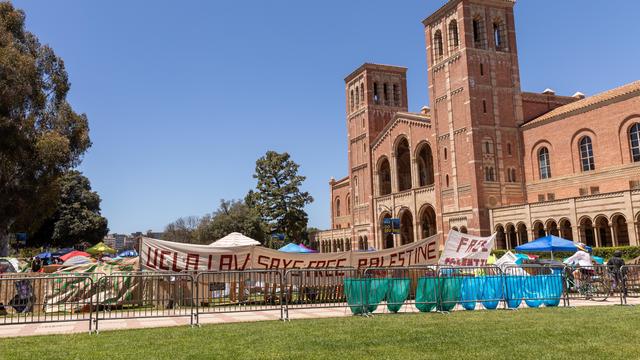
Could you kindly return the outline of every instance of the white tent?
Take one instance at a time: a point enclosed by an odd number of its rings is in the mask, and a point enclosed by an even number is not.
[[[260,245],[259,242],[244,235],[240,233],[234,232],[210,244],[209,246],[216,247],[223,247],[227,248],[231,247],[250,246]]]

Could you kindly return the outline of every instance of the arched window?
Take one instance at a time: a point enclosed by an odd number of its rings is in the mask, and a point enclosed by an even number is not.
[[[335,215],[336,217],[340,217],[341,215],[340,204],[340,200],[338,197],[335,202]]]
[[[397,169],[396,169],[398,185],[398,191],[403,191],[408,190],[412,188],[411,169],[411,155],[408,140],[405,138],[398,143],[396,150],[396,163]]]
[[[364,103],[365,98],[365,94],[364,83],[361,83],[360,88],[361,98],[360,96],[361,102],[362,103]]]
[[[399,87],[397,84],[393,84],[393,90],[394,106],[399,106],[401,105],[400,96],[400,92]]]
[[[512,156],[510,155],[512,155],[512,150],[511,143],[507,143],[507,151],[508,155]]]
[[[452,20],[449,24],[449,42],[451,50],[456,50],[459,46],[459,38],[457,22],[456,20]]]
[[[632,162],[640,162],[640,123],[635,123],[630,129],[629,139],[630,143],[630,147],[632,156]]]
[[[354,177],[354,199],[356,207],[358,204],[359,206],[359,195],[358,178],[356,177]]]
[[[449,187],[449,175],[446,175],[445,177],[446,183],[446,187]]]
[[[356,86],[355,93],[356,94],[355,101],[355,105],[357,108],[360,104],[360,91],[358,86]]]
[[[374,104],[379,104],[380,102],[379,92],[378,83],[376,82],[374,82],[373,100]]]
[[[551,171],[549,155],[548,148],[544,147],[539,150],[538,154],[539,168],[539,173],[540,179],[546,179],[551,178]]]
[[[494,153],[494,149],[493,142],[491,139],[486,139],[484,142],[484,149],[483,149],[485,154],[492,154]]]
[[[439,29],[435,32],[433,44],[434,50],[434,58],[437,62],[438,61],[442,58],[444,54],[442,33]]]
[[[379,195],[382,196],[390,194],[392,190],[390,165],[387,158],[383,158],[380,162],[378,173],[379,191]]]
[[[354,92],[355,91],[351,90],[350,95],[350,110],[353,111],[354,109]]]
[[[348,215],[351,214],[351,200],[350,196],[347,196],[347,213]]]
[[[444,158],[444,160],[447,160],[448,155],[446,146],[443,150]]]
[[[584,136],[580,141],[579,146],[581,163],[582,171],[590,171],[595,170],[595,165],[592,144],[591,138],[588,136]]]
[[[507,47],[506,44],[506,31],[504,23],[502,20],[496,20],[493,24],[494,39],[495,49],[498,51],[505,51]]]
[[[485,46],[485,36],[484,23],[481,17],[478,16],[473,19],[473,38],[475,47],[480,48],[484,48]]]
[[[417,156],[418,167],[419,181],[419,186],[421,187],[435,184],[434,183],[434,173],[433,158],[431,148],[428,144],[424,144],[421,148]]]

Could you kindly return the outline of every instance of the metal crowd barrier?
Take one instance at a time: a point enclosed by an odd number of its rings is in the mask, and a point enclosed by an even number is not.
[[[352,268],[326,268],[324,269],[289,269],[284,274],[284,300],[283,319],[289,320],[289,309],[333,308],[350,306],[354,313],[360,313],[364,310],[365,302],[359,301],[363,296],[362,272]],[[347,297],[355,299],[353,304],[348,304]]]
[[[442,312],[449,312],[455,309],[459,305],[466,310],[474,310],[479,307],[491,310],[497,309],[503,301],[504,286],[503,281],[503,275],[501,269],[495,266],[464,267],[440,266],[438,269],[437,291],[438,295],[438,304],[436,310]]]
[[[243,271],[207,272],[198,273],[195,278],[196,290],[195,301],[196,323],[199,323],[199,319],[202,314],[256,311],[268,311],[279,310],[282,318],[284,317],[283,311],[283,291],[284,287],[282,271],[277,270],[247,270]]]
[[[616,287],[622,289],[618,291],[620,292],[621,304],[626,305],[627,303],[627,298],[640,298],[640,265],[624,265],[617,274],[614,270],[615,277]]]
[[[411,311],[430,312],[435,308],[438,302],[437,288],[435,284],[438,272],[436,266],[413,266],[409,267],[377,267],[367,268],[364,273],[364,278],[370,282],[365,288],[367,292],[366,301],[367,311],[372,313],[379,309],[384,312],[396,313],[402,311],[407,312]]]
[[[53,322],[89,321],[89,331],[93,330],[92,324],[94,316],[93,312],[95,308],[94,285],[93,279],[89,276],[72,274],[57,274],[43,275],[37,273],[33,274],[6,274],[0,275],[0,325]]]
[[[606,265],[597,265],[589,267],[572,267],[568,266],[564,268],[565,294],[568,305],[570,305],[571,300],[579,300],[606,301],[612,294],[612,287],[613,282],[611,273],[609,269]]]
[[[190,274],[176,273],[134,273],[116,273],[101,277],[96,284],[97,295],[95,325],[97,330],[99,321],[115,319],[147,318],[156,317],[190,317],[191,324],[193,324],[194,306],[193,296],[194,292],[194,279]]]

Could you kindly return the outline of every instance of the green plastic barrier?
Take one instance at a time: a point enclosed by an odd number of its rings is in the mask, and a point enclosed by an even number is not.
[[[352,314],[357,315],[365,313],[366,301],[364,294],[368,294],[369,290],[370,282],[366,279],[344,279],[344,286],[347,302],[351,310]]]
[[[387,307],[390,312],[397,313],[400,309],[407,298],[409,294],[410,286],[411,282],[409,278],[394,278],[389,280],[389,284],[388,291],[386,295],[387,303]]]
[[[429,312],[433,310],[436,306],[437,300],[437,291],[438,279],[434,277],[419,277],[416,290],[416,308],[421,312]]]
[[[448,312],[454,309],[460,299],[461,291],[462,277],[447,277],[443,278],[440,278],[440,282],[439,287],[441,296],[438,302],[437,310],[444,311]]]
[[[384,300],[389,288],[389,279],[382,279],[374,278],[372,279],[368,279],[369,283],[368,287],[369,289],[367,301],[367,308],[370,313],[374,312],[377,308],[380,303]]]

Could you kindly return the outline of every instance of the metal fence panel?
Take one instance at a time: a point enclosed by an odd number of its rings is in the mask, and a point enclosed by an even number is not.
[[[96,321],[115,319],[162,317],[190,317],[193,325],[194,305],[193,297],[194,293],[194,279],[190,274],[174,273],[135,273],[126,273],[112,274],[100,278],[97,283]]]
[[[604,265],[598,265],[587,267],[565,267],[564,273],[565,283],[565,291],[568,303],[572,300],[581,300],[606,301],[612,295],[613,283],[613,277],[612,273],[608,267]]]
[[[429,312],[436,308],[438,302],[437,281],[438,270],[436,266],[412,266],[414,267],[366,268],[364,278],[369,280],[369,284],[365,284],[363,290],[367,290],[366,303],[368,313],[378,310],[396,313],[401,311],[408,312]]]
[[[504,268],[505,300],[508,308],[515,309],[523,305],[533,308],[537,308],[543,305],[549,307],[557,307],[562,303],[566,306],[565,290],[564,267],[557,267],[534,265],[524,265],[520,266],[513,266]]]
[[[196,312],[196,322],[200,314],[238,312],[247,312],[280,310],[282,318],[283,296],[284,285],[282,272],[278,270],[247,270],[243,271],[201,272],[195,278],[197,293],[195,298]]]
[[[95,289],[93,279],[89,276],[84,275],[54,274],[43,275],[38,273],[30,274],[6,274],[0,275],[0,325],[27,323],[59,322],[76,321],[89,321],[89,327],[92,331],[91,322],[95,305]]]
[[[625,304],[627,303],[627,298],[636,298],[640,297],[640,265],[626,265],[621,268],[619,273],[615,274],[616,283],[616,287],[620,289],[621,299],[622,303]]]
[[[497,309],[503,301],[504,286],[502,270],[495,266],[465,267],[442,266],[438,268],[438,280],[437,284],[438,300],[436,310],[443,312],[448,312],[454,310],[458,304],[464,309],[469,310],[473,310],[479,307],[491,310]]]

